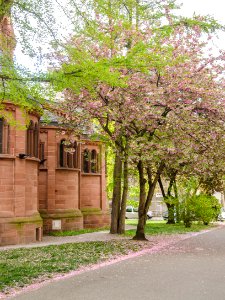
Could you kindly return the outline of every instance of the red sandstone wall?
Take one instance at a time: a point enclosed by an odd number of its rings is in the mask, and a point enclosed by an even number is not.
[[[47,209],[47,178],[48,172],[47,174],[47,169],[41,169],[39,172],[39,204],[39,208],[40,210],[44,210]]]
[[[10,217],[14,216],[14,173],[13,175],[14,163],[15,163],[14,159],[0,159],[0,217]]]
[[[37,209],[38,195],[38,171],[39,161],[37,158],[33,158],[19,159],[18,156],[21,152],[26,154],[26,129],[16,128],[15,133],[15,153],[16,157],[14,170],[15,176],[14,186],[15,192],[15,217],[21,217],[30,216],[38,213]],[[18,108],[16,108],[15,115],[17,121],[20,125],[24,125],[31,120],[36,123],[38,121],[38,117],[34,115],[30,115],[26,118],[29,120],[25,120],[24,113]],[[11,139],[10,142],[11,145]]]
[[[101,175],[89,174],[81,174],[81,181],[80,194],[80,198],[81,208],[90,207],[97,208],[101,208]]]
[[[40,167],[39,184],[39,206],[41,210],[46,210],[51,213],[55,212],[59,210],[71,210],[79,208],[79,170],[75,169],[59,168],[58,163],[58,149],[60,140],[66,137],[58,135],[58,129],[53,126],[48,126],[41,129],[40,140],[45,146],[45,158],[47,159],[44,165]]]
[[[66,138],[66,135],[60,135],[56,127],[52,126],[46,126],[40,130],[40,141],[45,144],[45,158],[48,160],[40,167],[39,174],[39,208],[44,221],[44,231],[48,232],[53,230],[53,220],[61,220],[62,230],[72,230],[85,227],[101,227],[109,224],[109,216],[106,208],[105,185],[105,167],[104,156],[100,154],[103,146],[98,142],[82,141],[78,148],[78,169],[59,167],[59,145],[62,138]],[[84,174],[80,168],[81,166],[81,152],[86,148],[97,151],[101,160],[99,174],[94,173]],[[82,209],[82,215],[80,211]]]
[[[26,216],[29,216],[36,213],[38,209],[38,165],[37,161],[34,161],[27,159],[26,162],[25,177],[26,175],[25,198],[25,206]]]
[[[56,209],[78,209],[79,191],[78,186],[79,188],[78,172],[77,170],[57,169],[56,172],[56,182],[55,191],[56,195],[55,206]]]
[[[38,170],[39,160],[35,158],[20,159],[18,154],[22,153],[26,154],[26,130],[25,126],[26,122],[24,114],[19,108],[11,104],[6,104],[6,110],[11,112],[19,125],[25,127],[21,128],[14,128],[10,126],[10,139],[9,137],[10,151],[6,154],[0,154],[0,245],[23,243],[33,242],[41,239],[42,231],[42,221],[38,213],[37,207],[38,195]],[[30,114],[26,119],[38,122],[38,117]]]
[[[102,211],[106,211],[108,207],[106,203],[106,189],[105,166],[105,161],[104,148],[102,144],[98,142],[85,141],[82,145],[81,153],[86,149],[89,149],[90,151],[95,150],[98,154],[99,173],[85,173],[81,169],[81,179],[80,202],[80,207],[83,208],[87,207],[98,208],[102,209]]]

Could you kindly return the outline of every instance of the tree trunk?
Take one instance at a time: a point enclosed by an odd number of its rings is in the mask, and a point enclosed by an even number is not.
[[[186,228],[190,228],[192,223],[191,220],[190,214],[190,210],[188,209],[187,209],[184,216],[184,224]]]
[[[140,190],[139,211],[139,217],[138,224],[136,232],[136,234],[133,239],[136,240],[147,240],[145,236],[144,228],[145,228],[147,217],[147,212],[151,203],[154,193],[156,185],[162,172],[164,167],[164,163],[161,163],[159,167],[155,176],[154,180],[152,181],[151,175],[151,171],[150,167],[147,167],[148,181],[148,194],[146,199],[146,195],[145,186],[147,181],[144,177],[144,171],[143,162],[139,161],[138,165],[139,177]]]
[[[146,238],[145,234],[145,231],[144,231],[146,223],[146,215],[143,213],[139,218],[136,232],[135,237],[134,235],[133,240],[140,240],[144,241],[148,239]]]
[[[132,238],[135,240],[146,240],[144,229],[146,221],[145,207],[146,193],[145,189],[146,181],[146,180],[144,176],[144,168],[143,163],[140,159],[137,166],[139,174],[139,184],[140,190],[139,199],[139,203],[138,214],[139,216],[137,228],[135,236]]]
[[[148,183],[148,193],[145,205],[145,212],[147,216],[147,213],[151,204],[154,193],[158,179],[159,178],[162,171],[162,167],[163,169],[164,167],[163,163],[159,168],[155,177],[153,181],[152,180],[152,175],[151,168],[149,167],[147,167]]]
[[[168,212],[168,219],[167,224],[175,224],[174,212],[175,204],[173,203],[165,203],[167,204]],[[173,187],[173,186],[176,174],[177,173],[172,171],[172,176],[171,174],[169,186],[167,192],[167,196],[169,200],[170,202],[172,198],[171,192]]]
[[[158,182],[160,187],[163,198],[165,199],[166,197],[165,191],[163,185],[161,178],[161,176],[159,176]]]
[[[190,205],[189,200],[190,199],[186,199],[185,202],[184,218],[184,224],[186,228],[190,228],[192,224],[191,219],[191,214],[189,206]]]
[[[181,219],[180,212],[180,205],[179,200],[177,187],[176,180],[174,182],[173,189],[174,187],[174,191],[176,202],[176,223],[180,223]]]
[[[168,212],[168,219],[167,224],[173,224],[175,223],[174,218],[174,210],[173,208],[173,213],[171,213],[171,203],[170,205],[167,201],[168,194],[165,193],[165,192],[161,178],[160,176],[158,182],[164,199],[164,201],[166,204]]]
[[[175,224],[174,211],[175,204],[174,206],[174,204],[166,203],[168,211],[168,219],[167,224]]]
[[[170,180],[169,186],[167,191],[167,195],[165,192],[162,181],[159,175],[159,180],[158,180],[161,191],[165,202],[167,207],[168,213],[168,219],[167,224],[175,224],[174,212],[175,204],[167,202],[170,201],[171,201],[171,196],[172,198],[171,192],[174,185],[177,172],[178,171],[172,171],[172,174]],[[175,199],[174,196],[173,198]]]
[[[121,180],[122,172],[122,162],[119,153],[116,153],[115,158],[114,170],[113,177],[113,181],[114,183],[113,188],[112,207],[111,218],[111,222],[110,233],[112,234],[116,234],[118,231],[118,225],[119,215],[121,196],[121,186],[122,178]]]
[[[125,158],[123,172],[123,189],[121,205],[120,209],[119,218],[118,234],[123,234],[125,231],[125,221],[126,207],[128,192],[129,183],[128,176],[128,158],[126,154]]]

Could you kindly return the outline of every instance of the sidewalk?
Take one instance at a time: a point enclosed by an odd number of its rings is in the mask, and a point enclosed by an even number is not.
[[[23,248],[27,248],[42,247],[52,245],[59,245],[69,243],[89,242],[90,241],[108,241],[113,240],[130,239],[130,238],[115,234],[110,234],[109,231],[98,231],[100,232],[87,233],[74,236],[66,236],[62,237],[50,236],[44,236],[42,241],[28,244],[23,244],[4,246],[0,246],[0,251],[14,249]],[[126,230],[132,229],[136,229],[136,226],[128,225],[126,225]]]

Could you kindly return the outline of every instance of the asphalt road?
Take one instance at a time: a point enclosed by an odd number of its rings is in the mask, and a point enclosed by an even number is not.
[[[71,300],[133,300],[145,299],[158,300],[165,299],[170,300],[212,300],[217,299],[221,300],[225,299],[225,225],[224,227],[181,241],[166,250],[153,254],[147,254],[95,270],[84,273],[67,279],[54,282],[34,291],[19,295],[13,299],[24,300],[62,300],[66,299]]]

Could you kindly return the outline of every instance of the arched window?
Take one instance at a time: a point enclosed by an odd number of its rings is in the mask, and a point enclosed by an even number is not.
[[[3,154],[8,154],[9,152],[9,146],[10,128],[6,121],[2,118],[0,118],[0,153]]]
[[[45,155],[45,144],[44,142],[40,142],[39,145],[39,155],[40,163],[43,167],[45,164],[45,160],[46,162]]]
[[[34,150],[33,155],[34,157],[38,157],[38,148],[39,134],[39,130],[38,123],[36,123],[34,127],[34,132],[33,136],[34,142],[33,140],[34,146]]]
[[[38,148],[39,130],[38,123],[34,124],[31,120],[28,128],[27,131],[27,151],[26,151],[28,155],[32,157],[37,157],[38,159]]]
[[[62,140],[61,141],[59,147],[59,165],[60,167],[71,168],[77,168],[77,147],[76,143],[72,143],[68,144],[68,142],[64,139]]]
[[[4,121],[1,117],[0,122],[0,152],[2,155],[3,151],[3,127]]]
[[[97,173],[98,169],[97,171],[97,154],[96,150],[92,150],[91,153],[91,173]]]
[[[61,140],[59,147],[59,163],[60,167],[66,167],[65,161],[65,157],[64,144],[65,140]]]
[[[94,150],[85,149],[83,152],[83,172],[86,173],[97,173],[99,172],[98,159],[98,155],[97,151],[93,149]]]
[[[29,128],[28,126],[27,133],[27,155],[32,156],[34,155],[32,155],[33,153],[33,142],[34,138],[33,140],[34,126],[33,121],[30,121]]]
[[[89,173],[90,171],[90,159],[89,150],[87,149],[85,149],[83,153],[83,172],[85,173]]]

